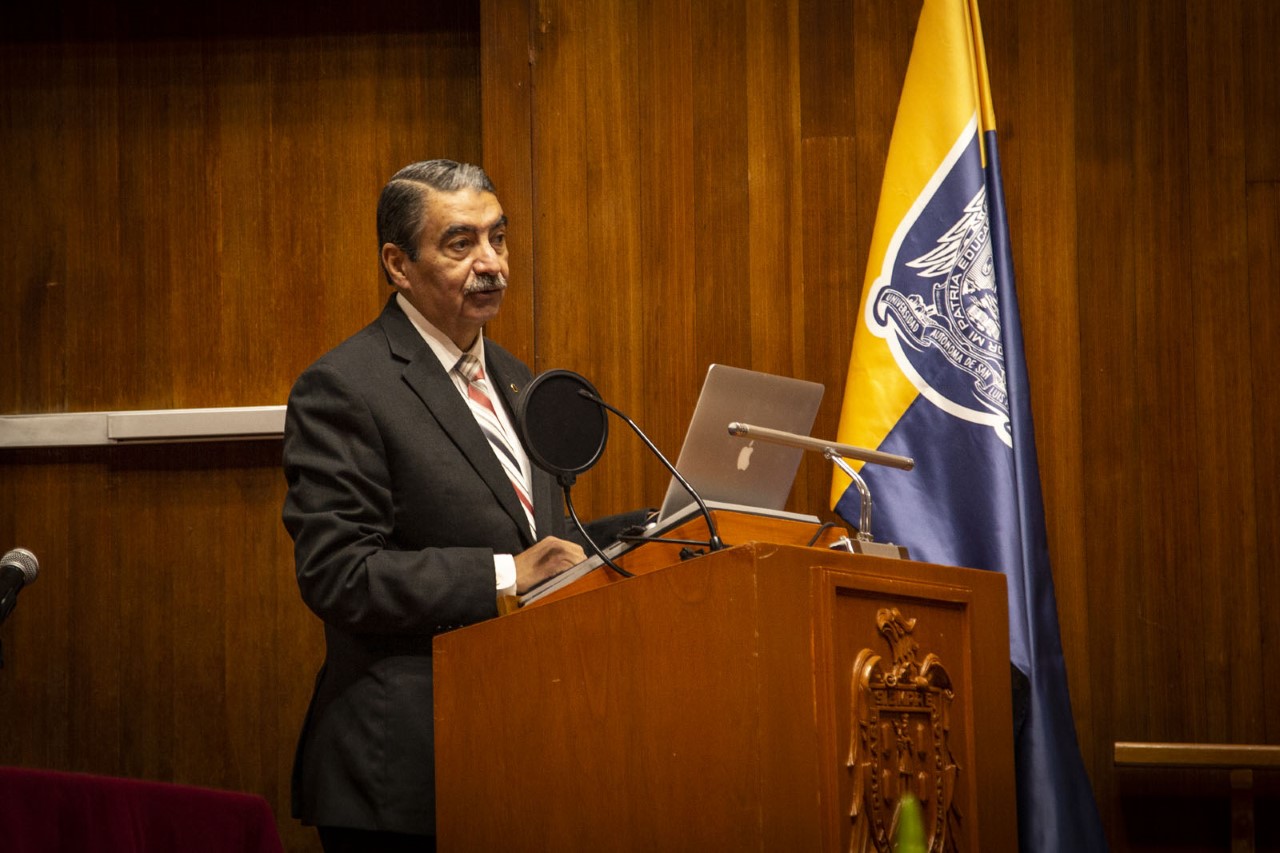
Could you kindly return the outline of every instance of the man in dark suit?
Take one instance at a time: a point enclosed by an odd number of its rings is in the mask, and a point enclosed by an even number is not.
[[[434,849],[432,638],[437,633],[496,616],[500,591],[523,591],[583,560],[583,548],[565,539],[564,503],[551,476],[531,466],[511,426],[516,399],[532,377],[526,365],[482,335],[483,325],[498,313],[508,280],[507,221],[489,178],[477,166],[431,160],[404,168],[384,188],[377,208],[383,273],[396,292],[376,320],[311,366],[298,379],[289,398],[284,441],[284,466],[289,488],[282,517],[295,543],[297,577],[304,601],[324,622],[326,653],[300,739],[293,773],[293,815],[319,829],[325,850]]]

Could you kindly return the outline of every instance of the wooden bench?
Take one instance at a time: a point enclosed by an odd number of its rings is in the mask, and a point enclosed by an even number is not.
[[[1230,770],[1231,802],[1231,853],[1253,853],[1255,845],[1253,774],[1255,770],[1280,770],[1280,746],[1266,745],[1139,742],[1115,742],[1114,761],[1117,766],[1219,769]]]

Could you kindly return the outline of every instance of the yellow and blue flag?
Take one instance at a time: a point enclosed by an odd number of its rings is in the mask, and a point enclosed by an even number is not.
[[[1030,700],[1015,743],[1020,847],[1025,852],[1106,850],[1098,812],[1080,754],[1071,713],[1052,580],[992,106],[976,0],[925,0],[893,129],[846,384],[838,441],[913,457],[917,464],[912,473],[866,465],[861,471],[876,501],[872,532],[877,539],[908,546],[913,558],[939,563],[998,570],[1007,575],[1012,663],[1028,677]],[[835,511],[855,525],[859,519],[859,494],[838,471],[831,490]]]

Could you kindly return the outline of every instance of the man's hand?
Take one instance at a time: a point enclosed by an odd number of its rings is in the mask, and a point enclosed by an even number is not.
[[[525,551],[514,556],[517,593],[522,594],[539,583],[561,573],[585,559],[585,553],[579,545],[554,537],[546,537]]]

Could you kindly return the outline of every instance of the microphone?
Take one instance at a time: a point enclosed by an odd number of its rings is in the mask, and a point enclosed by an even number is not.
[[[887,466],[906,471],[914,470],[915,460],[909,457],[834,442],[830,442],[788,432],[732,421],[727,427],[729,434],[736,436],[751,436],[764,441],[818,452],[848,476],[859,492],[860,500],[860,516],[855,540],[845,535],[829,547],[857,553],[896,559],[908,559],[907,548],[889,543],[875,543],[871,534],[871,520],[872,497],[864,478],[846,463],[844,459],[856,459],[867,463]]]
[[[0,558],[0,623],[4,622],[16,605],[17,597],[21,589],[35,581],[39,572],[38,560],[32,552],[24,548],[15,548]]]
[[[517,406],[516,425],[531,461],[554,476],[563,488],[569,514],[594,554],[622,577],[632,577],[630,573],[616,564],[592,539],[578,517],[571,498],[570,488],[576,481],[576,477],[596,464],[603,452],[607,440],[608,422],[605,411],[612,412],[627,423],[696,501],[707,521],[710,539],[707,545],[713,551],[723,548],[712,516],[705,503],[684,478],[630,418],[603,400],[589,381],[579,374],[564,369],[553,369],[537,375],[526,388]]]

